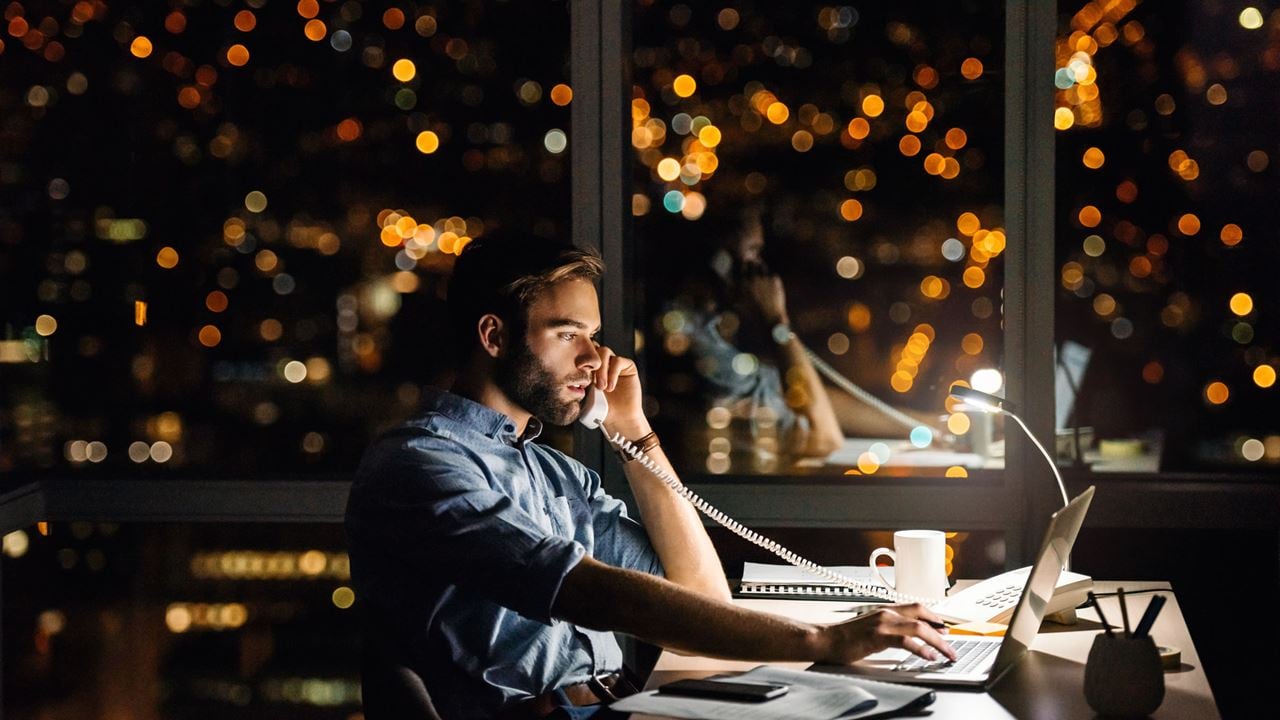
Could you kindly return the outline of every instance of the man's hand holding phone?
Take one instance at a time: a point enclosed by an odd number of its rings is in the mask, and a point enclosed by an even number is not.
[[[605,346],[597,346],[601,360],[600,367],[596,370],[592,379],[595,387],[606,394],[609,407],[608,424],[610,430],[622,433],[625,438],[639,438],[649,433],[651,428],[642,408],[642,392],[636,365],[633,360],[619,356],[611,349]]]

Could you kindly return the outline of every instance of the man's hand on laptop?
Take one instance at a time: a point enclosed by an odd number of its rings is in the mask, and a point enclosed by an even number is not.
[[[942,620],[921,604],[891,606],[878,609],[848,621],[823,627],[824,661],[841,664],[850,663],[873,653],[890,648],[903,648],[927,660],[934,661],[945,658],[955,661],[956,654],[939,631],[929,623],[941,624]]]

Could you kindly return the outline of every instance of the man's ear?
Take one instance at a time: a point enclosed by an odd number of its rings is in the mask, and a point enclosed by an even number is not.
[[[500,357],[505,350],[508,340],[508,334],[505,324],[501,318],[494,314],[490,313],[481,316],[477,323],[477,330],[480,348],[491,358]]]

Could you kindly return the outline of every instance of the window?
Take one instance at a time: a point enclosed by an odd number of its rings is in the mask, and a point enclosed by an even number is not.
[[[1004,23],[1001,3],[969,3],[942,11],[925,5],[786,3],[751,8],[641,1],[635,5],[630,145],[634,151],[631,204],[642,298],[636,322],[655,424],[686,475],[798,474],[966,477],[971,470],[998,465],[989,417],[962,412],[945,398],[952,382],[973,382],[993,391],[1001,388],[1003,263]],[[782,319],[821,365],[835,372],[817,383],[793,354]],[[869,392],[879,410],[839,388],[851,383]]]
[[[306,1],[295,3],[213,3],[164,9],[145,3],[13,3],[6,8],[0,103],[5,118],[0,177],[7,200],[0,209],[0,469],[175,475],[291,475],[350,470],[377,427],[414,407],[418,384],[441,372],[442,282],[461,246],[505,221],[545,235],[568,230],[568,15],[564,2],[450,4],[420,8]]]
[[[1057,60],[1057,336],[1063,366],[1074,374],[1074,405],[1059,406],[1060,427],[1081,427],[1082,455],[1094,470],[1193,471],[1266,471],[1280,463],[1280,428],[1275,419],[1277,352],[1277,291],[1271,275],[1278,255],[1269,235],[1277,222],[1275,201],[1277,129],[1272,121],[1280,54],[1269,18],[1256,8],[1185,3],[1161,4],[1061,2]]]

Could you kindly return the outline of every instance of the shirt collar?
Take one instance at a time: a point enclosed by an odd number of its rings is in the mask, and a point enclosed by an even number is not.
[[[515,421],[507,415],[475,401],[432,386],[426,386],[423,393],[422,410],[426,412],[436,412],[484,434],[489,437],[512,444],[529,442],[537,438],[543,430],[543,424],[537,417],[530,417],[523,434],[517,437]]]

